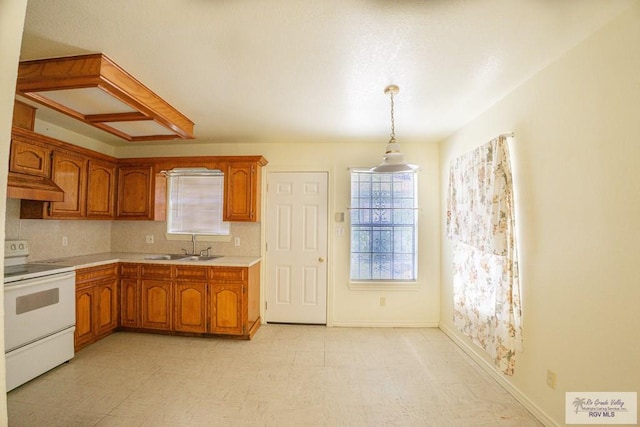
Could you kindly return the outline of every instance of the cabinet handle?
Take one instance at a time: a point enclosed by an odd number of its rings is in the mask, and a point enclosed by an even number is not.
[[[321,264],[322,263],[325,261],[325,258],[323,257],[319,257],[318,260]]]

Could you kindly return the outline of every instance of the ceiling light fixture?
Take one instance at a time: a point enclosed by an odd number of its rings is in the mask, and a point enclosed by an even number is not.
[[[104,54],[94,54],[24,61],[19,63],[16,90],[18,95],[38,103],[129,141],[154,141],[178,139],[193,139],[193,122],[119,66]]]
[[[386,147],[386,151],[383,157],[382,163],[370,169],[369,172],[382,173],[411,172],[418,170],[418,166],[405,163],[403,154],[401,153],[399,144],[395,138],[394,98],[394,97],[399,91],[399,87],[395,85],[390,85],[385,88],[384,93],[390,95],[391,115],[391,130],[390,139]]]

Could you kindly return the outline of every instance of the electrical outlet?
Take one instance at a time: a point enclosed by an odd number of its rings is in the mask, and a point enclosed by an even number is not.
[[[67,245],[68,247],[68,238],[67,236],[63,236],[62,239],[62,246],[66,247]]]
[[[380,297],[379,304],[382,308],[383,307],[386,305],[386,297]]]
[[[146,235],[146,243],[149,244],[153,244],[154,242],[154,235]]]
[[[556,389],[557,381],[557,374],[551,370],[547,370],[546,381],[547,386],[551,388],[552,389]]]
[[[239,237],[235,237],[234,241],[234,245],[236,246],[240,246],[240,239]]]

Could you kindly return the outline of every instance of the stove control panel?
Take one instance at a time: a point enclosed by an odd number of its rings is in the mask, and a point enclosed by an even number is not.
[[[25,240],[5,240],[5,258],[10,258],[14,257],[27,256],[29,255],[28,242]]]

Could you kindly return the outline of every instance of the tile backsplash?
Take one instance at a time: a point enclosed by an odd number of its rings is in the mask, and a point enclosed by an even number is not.
[[[191,251],[192,246],[191,240],[181,241],[169,240],[165,239],[166,227],[166,222],[152,221],[114,221],[110,224],[112,228],[111,239],[112,243],[111,250],[115,252],[160,253],[182,253],[183,248]],[[231,238],[229,242],[218,242],[196,241],[196,253],[210,246],[212,254],[232,256],[260,256],[260,223],[230,223]],[[154,243],[146,243],[146,236],[153,236]],[[235,246],[235,238],[239,238],[240,246]]]
[[[5,231],[7,240],[21,239],[29,242],[31,254],[28,261],[34,261],[107,252],[166,253],[181,253],[183,248],[191,250],[191,241],[178,241],[165,239],[166,223],[155,221],[104,221],[82,220],[23,220],[19,219],[20,199],[7,199],[7,209]],[[210,242],[200,241],[196,242],[196,250],[199,251],[211,246],[211,253],[230,256],[261,256],[261,232],[260,223],[231,223],[231,238],[229,242]],[[153,236],[154,243],[147,243],[146,236]],[[67,245],[63,247],[63,237],[67,238]],[[235,246],[236,238],[239,238],[240,246]]]
[[[30,262],[43,260],[105,252],[110,251],[111,243],[111,221],[55,220],[23,220],[19,219],[20,199],[7,199],[7,207],[5,231],[7,240],[19,239],[29,241],[30,255],[28,259]],[[63,246],[63,237],[66,237],[67,245]]]

